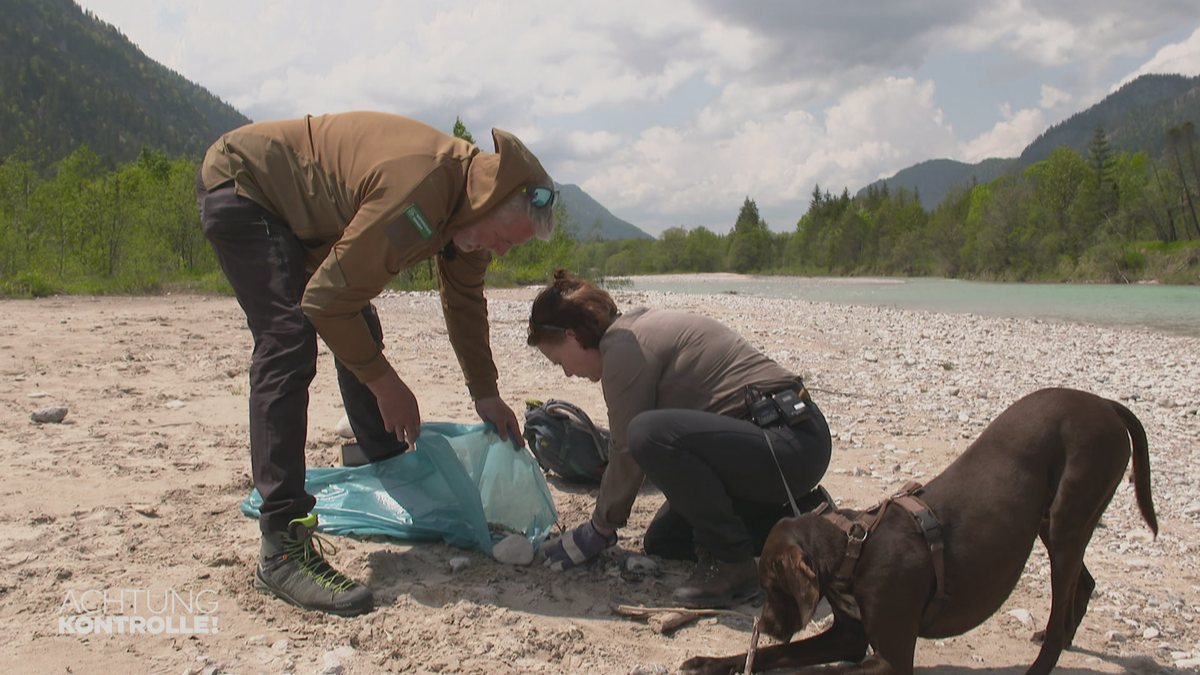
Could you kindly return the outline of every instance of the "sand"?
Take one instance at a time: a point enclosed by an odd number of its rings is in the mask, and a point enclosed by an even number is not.
[[[653,569],[628,569],[642,554],[640,537],[663,497],[646,488],[617,546],[584,567],[559,574],[539,566],[512,566],[443,544],[333,538],[336,566],[372,586],[379,609],[363,617],[344,619],[299,610],[252,590],[250,579],[258,548],[257,524],[237,510],[250,488],[245,394],[251,339],[240,310],[230,298],[169,296],[145,298],[64,297],[0,303],[0,504],[6,517],[0,525],[0,671],[8,673],[669,673],[690,656],[745,651],[755,606],[736,608],[743,614],[706,617],[666,634],[613,611],[615,604],[661,606],[690,570],[686,564],[657,560]],[[1183,672],[1200,665],[1200,571],[1197,566],[1200,340],[1142,331],[729,296],[713,297],[615,292],[619,305],[677,307],[709,314],[733,326],[768,354],[806,377],[835,431],[835,455],[824,483],[843,506],[871,506],[908,480],[928,481],[965,448],[989,420],[1022,395],[1045,386],[1070,386],[1123,400],[1147,428],[1161,535],[1155,540],[1137,515],[1130,489],[1120,488],[1087,554],[1098,588],[1073,648],[1060,659],[1060,673]],[[476,422],[444,329],[436,296],[392,293],[378,301],[391,359],[418,395],[426,421]],[[916,665],[941,672],[989,670],[1021,674],[1038,653],[1029,636],[1046,621],[1049,607],[1049,567],[1039,543],[1014,594],[996,616],[962,637],[918,643]],[[605,420],[601,389],[588,381],[567,379],[522,341],[532,289],[488,291],[502,394],[516,410],[525,398],[564,398]],[[309,466],[336,466],[341,440],[333,431],[342,414],[331,357],[324,348],[309,410]],[[564,528],[589,517],[595,491],[549,479]],[[75,621],[80,607],[95,607],[108,593],[108,616],[140,616],[160,632],[131,633],[133,620],[113,619],[112,633]],[[69,410],[62,423],[34,423],[31,413],[56,405]],[[449,560],[462,557],[469,562],[455,572]]]

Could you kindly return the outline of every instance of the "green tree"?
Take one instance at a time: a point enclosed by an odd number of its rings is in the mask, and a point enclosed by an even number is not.
[[[760,217],[756,203],[746,196],[729,238],[728,266],[732,271],[741,272],[763,269],[769,265],[771,241],[770,234],[766,224]]]
[[[1114,158],[1110,150],[1108,138],[1102,125],[1098,123],[1094,131],[1093,136],[1089,149],[1089,164],[1093,174],[1093,185],[1095,192],[1095,211],[1100,218],[1106,219],[1112,216],[1117,208],[1118,197],[1116,184],[1113,178],[1113,172]]]
[[[458,138],[465,140],[470,143],[476,144],[475,140],[462,122],[460,117],[456,117],[456,121],[453,128],[453,135]]]
[[[699,272],[714,272],[723,268],[725,247],[721,237],[707,228],[700,226],[688,232],[681,260],[682,269],[690,271]]]

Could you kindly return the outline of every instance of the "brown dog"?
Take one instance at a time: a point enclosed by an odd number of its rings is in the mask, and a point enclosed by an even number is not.
[[[1140,513],[1156,535],[1157,523],[1151,496],[1146,434],[1139,420],[1122,404],[1070,389],[1043,389],[1021,399],[997,417],[956,461],[927,485],[921,497],[939,521],[944,542],[944,589],[949,599],[934,605],[936,578],[930,546],[908,510],[891,505],[863,544],[847,597],[833,591],[833,581],[848,549],[848,535],[827,517],[811,514],[780,521],[770,533],[758,566],[766,600],[761,619],[761,630],[784,643],[759,650],[752,664],[756,670],[850,662],[842,667],[821,667],[821,673],[912,674],[916,639],[957,636],[981,624],[1000,608],[1017,583],[1037,536],[1047,547],[1052,571],[1052,605],[1040,653],[1026,675],[1046,675],[1054,668],[1063,649],[1072,642],[1096,583],[1082,562],[1093,531],[1125,473],[1133,449],[1133,482]],[[685,662],[682,671],[707,675],[743,673],[746,655],[721,658],[697,657]],[[787,642],[810,621],[820,597],[829,598],[835,620],[827,631],[796,643]],[[859,512],[838,510],[853,520]],[[869,644],[875,653],[864,661]]]

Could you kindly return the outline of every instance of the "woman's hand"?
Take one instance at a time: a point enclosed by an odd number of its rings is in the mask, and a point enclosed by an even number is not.
[[[617,540],[615,532],[608,535],[601,534],[589,521],[559,537],[546,542],[540,550],[547,557],[544,565],[556,571],[564,571],[594,558],[607,548],[615,544]]]

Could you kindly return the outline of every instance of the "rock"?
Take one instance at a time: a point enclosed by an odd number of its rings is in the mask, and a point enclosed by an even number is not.
[[[1159,629],[1151,627],[1145,629],[1142,634],[1143,639],[1154,639],[1159,637],[1161,633]]]
[[[666,667],[658,664],[649,664],[645,665],[638,665],[631,669],[629,675],[667,675],[669,671]]]
[[[28,397],[36,399],[40,398],[44,398],[50,395],[46,392],[39,391],[28,394]]]
[[[177,399],[165,403],[165,407],[172,409],[180,409],[187,406],[187,402]]]
[[[278,640],[271,644],[271,648],[276,651],[286,651],[289,647],[289,642],[287,639],[283,638]]]
[[[626,558],[626,571],[652,571],[658,568],[657,563],[649,557],[633,555]]]
[[[499,542],[493,545],[493,557],[500,562],[513,565],[528,565],[533,561],[534,553],[532,544],[523,534],[510,534]]]
[[[219,669],[215,667],[209,667],[201,670],[201,675],[218,675]]]
[[[1105,637],[1107,642],[1114,643],[1123,643],[1129,638],[1122,632],[1113,630],[1107,632]]]
[[[1188,658],[1175,661],[1173,665],[1177,668],[1182,669],[1193,669],[1200,668],[1200,658]]]
[[[863,358],[865,361],[873,363],[878,362],[878,356],[872,353],[868,352],[863,355]]]
[[[356,652],[352,647],[344,646],[325,653],[323,657],[325,664],[324,668],[320,671],[321,675],[340,675],[346,670],[346,666],[341,662],[345,659],[352,657]]]
[[[1007,614],[1017,619],[1021,624],[1027,628],[1033,627],[1033,622],[1031,613],[1027,610],[1023,609],[1015,609],[1007,612]]]
[[[258,634],[260,635],[251,636],[248,640],[249,644],[259,646],[263,646],[268,644],[269,638],[266,634]]]
[[[457,572],[469,566],[470,562],[470,558],[466,557],[454,557],[449,560],[448,563],[453,572]]]
[[[335,430],[336,435],[345,439],[351,439],[355,437],[355,434],[346,415],[343,415],[336,425]]]
[[[40,423],[61,423],[65,418],[68,412],[68,408],[61,406],[53,406],[34,411],[30,416],[32,421]]]
[[[964,423],[969,422],[970,418],[969,414],[965,412],[960,412],[957,417],[958,421]]]

